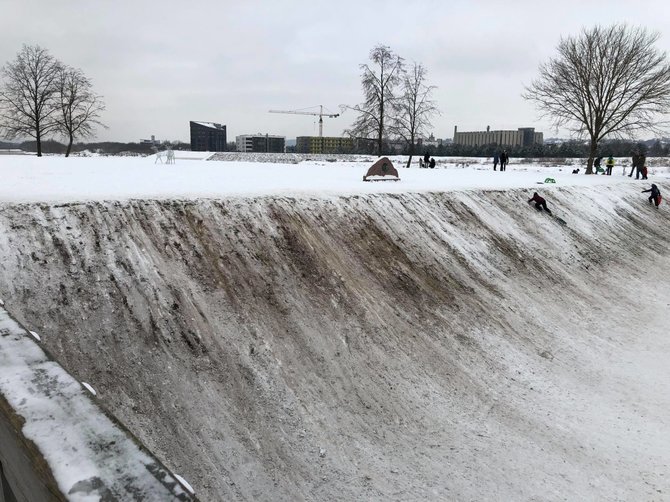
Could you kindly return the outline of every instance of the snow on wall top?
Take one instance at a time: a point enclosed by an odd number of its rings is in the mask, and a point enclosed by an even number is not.
[[[11,318],[5,309],[0,307],[0,392],[24,423],[21,433],[36,445],[48,464],[62,494],[69,500],[77,501],[84,500],[192,500],[191,496],[160,463],[142,451],[136,442],[96,406],[82,386],[58,364],[50,359],[23,327]]]
[[[220,130],[220,127],[216,127],[221,125],[216,123],[211,122],[193,121],[193,123],[209,128]]]
[[[314,160],[297,163],[272,163],[254,160],[225,162],[181,160],[178,153],[176,164],[158,164],[155,157],[83,157],[79,158],[18,156],[0,156],[0,202],[70,202],[137,199],[188,199],[267,195],[320,196],[382,193],[432,192],[475,189],[531,188],[544,190],[555,186],[582,185],[588,186],[635,181],[621,173],[628,169],[629,159],[623,159],[616,165],[612,176],[586,176],[571,173],[582,161],[574,158],[575,165],[548,165],[541,163],[512,163],[506,172],[494,171],[487,159],[468,159],[438,158],[436,169],[404,168],[406,157],[390,157],[402,180],[396,183],[363,183],[362,178],[376,158],[352,156],[352,160],[333,162]],[[650,167],[650,180],[668,179],[667,158]],[[557,185],[537,185],[547,177],[555,178]]]

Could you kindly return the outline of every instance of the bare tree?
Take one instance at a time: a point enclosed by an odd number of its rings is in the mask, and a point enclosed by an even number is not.
[[[645,29],[620,24],[609,27],[597,26],[591,29],[584,29],[579,36],[561,39],[558,46],[558,55],[539,67],[540,76],[527,87],[523,97],[534,102],[543,115],[551,117],[556,127],[566,126],[580,136],[587,136],[590,140],[590,153],[586,173],[592,174],[593,160],[597,153],[599,142],[607,136],[622,137],[643,130],[658,132],[662,127],[658,116],[670,111],[670,67],[665,53],[658,50],[653,46],[660,36]]]
[[[24,136],[29,136],[36,139],[38,156],[42,156],[41,145],[41,138],[45,135],[56,130],[58,125],[55,119],[57,108],[54,101],[58,90],[57,84],[61,68],[61,64],[44,49],[38,46],[32,46],[24,45],[14,61],[5,65],[0,72],[4,81],[0,91],[0,129],[7,138],[12,139]]]
[[[426,84],[426,71],[423,65],[415,62],[410,71],[404,73],[402,83],[402,93],[395,101],[393,119],[390,129],[393,135],[402,139],[409,146],[409,157],[406,167],[410,167],[417,138],[425,133],[428,128],[432,126],[430,120],[431,116],[440,113],[431,96],[436,87]]]
[[[393,53],[389,47],[379,44],[370,51],[370,59],[374,64],[372,69],[368,64],[361,65],[362,75],[362,85],[365,97],[365,103],[350,108],[360,114],[349,131],[352,136],[365,138],[376,137],[378,154],[382,155],[383,139],[387,132],[387,116],[392,109],[393,100],[395,99],[394,92],[403,75],[403,58]]]
[[[59,111],[57,115],[58,129],[69,140],[65,156],[69,156],[74,139],[92,136],[95,126],[106,127],[99,120],[100,114],[105,108],[102,98],[93,92],[91,83],[81,70],[62,66],[58,81],[58,105]]]

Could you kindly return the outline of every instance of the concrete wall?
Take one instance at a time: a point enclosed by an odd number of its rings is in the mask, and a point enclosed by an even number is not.
[[[25,438],[21,432],[21,421],[0,394],[0,468],[2,472],[0,478],[0,502],[26,502],[60,500],[67,500],[61,493],[47,465],[39,451],[34,444]]]
[[[2,483],[0,499],[26,501],[71,500],[158,500],[189,501],[194,499],[180,481],[151,456],[123,426],[96,405],[87,390],[48,356],[32,335],[12,318],[0,303],[0,464],[2,468]]]

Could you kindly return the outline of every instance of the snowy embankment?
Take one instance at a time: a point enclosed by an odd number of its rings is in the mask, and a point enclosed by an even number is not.
[[[208,162],[156,167],[153,185],[144,171],[116,163],[117,184],[97,185],[114,177],[98,165],[88,165],[87,193],[76,186],[80,173],[59,175],[56,161],[8,178],[18,191],[30,175],[56,182],[19,195],[1,187],[0,226],[0,294],[10,312],[41,335],[42,342],[77,379],[92,384],[100,400],[173,471],[185,475],[202,500],[533,500],[661,500],[670,493],[670,379],[667,316],[670,293],[670,206],[649,207],[640,182],[621,177],[575,176],[534,166],[501,174],[473,169],[401,170],[399,183],[365,183],[342,178],[349,173],[360,179],[366,169],[343,165],[281,166]],[[524,203],[539,187],[566,227]],[[557,185],[535,185],[546,176],[556,177]],[[190,177],[209,179],[209,187],[190,181]]]

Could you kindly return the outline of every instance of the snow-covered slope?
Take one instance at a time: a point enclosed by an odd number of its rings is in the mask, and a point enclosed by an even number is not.
[[[108,202],[5,204],[0,209],[0,293],[9,311],[42,336],[42,341],[78,379],[91,383],[100,398],[171,470],[185,475],[202,500],[662,500],[670,490],[666,467],[670,464],[670,380],[667,311],[670,296],[669,211],[648,206],[639,184],[556,187],[548,193],[551,208],[569,222],[566,227],[525,204],[528,188],[442,192],[235,196],[209,200],[139,200]]]

